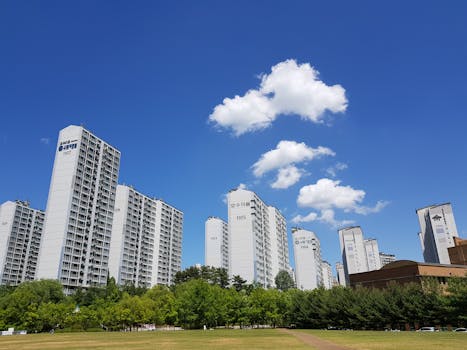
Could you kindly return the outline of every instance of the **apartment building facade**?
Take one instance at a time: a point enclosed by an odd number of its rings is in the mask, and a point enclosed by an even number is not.
[[[293,228],[292,231],[295,266],[295,275],[297,288],[303,290],[311,290],[320,287],[323,283],[323,278],[321,252],[319,240],[314,232],[298,228]]]
[[[368,265],[365,246],[364,242],[363,233],[360,226],[353,226],[351,227],[343,228],[338,230],[341,252],[342,260],[344,269],[346,284],[347,286],[349,283],[349,274],[364,272],[368,271]]]
[[[439,205],[433,205],[416,210],[420,226],[419,237],[423,253],[424,261],[428,263],[450,264],[448,248],[455,246],[454,238],[458,236],[457,228],[455,222],[452,207],[450,203],[446,203]]]
[[[285,221],[279,211],[273,210],[254,192],[239,188],[228,192],[228,211],[229,251],[229,270],[230,276],[239,275],[249,283],[256,282],[265,287],[273,287],[276,270],[283,268],[290,272],[289,256],[284,253],[286,240],[283,236],[286,232]]]
[[[149,288],[157,284],[163,284],[168,285],[172,283],[175,273],[181,270],[181,249],[183,225],[183,213],[159,199],[151,198],[129,186],[118,185],[116,197],[109,261],[109,268],[110,276],[114,277],[119,285],[127,284]]]
[[[365,239],[364,242],[366,256],[368,267],[368,271],[378,270],[382,267],[381,262],[379,249],[377,240],[375,239]]]
[[[209,217],[205,223],[205,265],[220,268],[225,268],[228,272],[229,268],[229,237],[228,224],[223,220],[217,217]]]
[[[109,269],[108,262],[116,191],[120,162],[120,151],[82,127],[71,125],[61,130],[59,136],[55,157],[45,216],[43,234],[38,263],[36,279],[57,279],[62,283],[67,293],[79,287],[106,286]]]
[[[0,284],[14,286],[26,281],[34,280],[36,274],[41,238],[43,230],[44,212],[30,207],[29,203],[25,201],[8,201],[0,205]]]

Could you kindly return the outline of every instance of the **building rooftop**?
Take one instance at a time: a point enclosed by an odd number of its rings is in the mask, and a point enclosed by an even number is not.
[[[466,269],[465,265],[443,264],[431,263],[423,262],[419,262],[408,260],[399,260],[392,262],[382,267],[380,270],[387,270],[395,268],[405,267],[412,266],[424,266],[437,267],[458,268]]]
[[[429,205],[418,209],[416,209],[416,213],[421,210],[429,208],[433,208],[445,205],[451,205],[451,203],[449,202],[445,202],[445,203]]]

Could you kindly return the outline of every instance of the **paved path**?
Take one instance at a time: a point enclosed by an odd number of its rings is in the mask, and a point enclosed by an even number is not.
[[[310,345],[314,347],[319,350],[351,350],[351,348],[333,343],[315,336],[308,333],[301,332],[295,331],[288,329],[279,329],[279,331],[292,335],[304,342],[305,344]]]

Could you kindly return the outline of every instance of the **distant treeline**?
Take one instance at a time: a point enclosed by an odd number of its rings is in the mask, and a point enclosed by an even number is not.
[[[131,330],[139,327],[143,324],[172,325],[190,328],[225,326],[253,326],[257,325],[282,326],[294,325],[301,328],[326,328],[331,327],[357,329],[374,329],[415,327],[424,325],[463,326],[467,325],[467,278],[449,279],[449,287],[442,289],[436,281],[426,281],[423,287],[416,284],[401,286],[394,284],[383,290],[360,288],[355,289],[338,287],[328,290],[301,291],[290,287],[287,281],[275,280],[280,288],[265,289],[257,285],[248,284],[237,276],[230,282],[224,270],[204,267],[201,271],[190,268],[178,274],[174,285],[170,287],[158,286],[148,289],[131,286],[117,287],[114,278],[109,278],[107,287],[78,290],[72,296],[65,296],[59,283],[51,280],[26,282],[16,287],[0,286],[0,330],[13,327],[31,332],[44,332],[52,329],[79,330]]]

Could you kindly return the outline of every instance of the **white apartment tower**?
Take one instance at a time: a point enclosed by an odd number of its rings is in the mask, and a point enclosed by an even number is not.
[[[338,284],[342,286],[346,286],[346,281],[344,267],[342,263],[338,262],[336,264],[336,272]]]
[[[450,261],[448,253],[448,248],[454,246],[454,237],[458,237],[458,234],[451,205],[449,202],[444,204],[430,206],[416,210],[420,225],[421,231],[419,232],[419,236],[423,252],[424,261],[429,263],[450,264]]]
[[[286,221],[284,217],[277,208],[270,206],[268,207],[269,213],[269,227],[271,239],[271,265],[273,280],[281,270],[287,271],[290,275],[292,274],[290,264],[288,246],[288,242]]]
[[[321,267],[322,271],[322,286],[326,289],[331,289],[333,286],[333,281],[332,268],[330,264],[326,261],[322,261]]]
[[[376,239],[365,239],[364,242],[365,249],[367,262],[368,266],[368,271],[378,270],[382,267],[380,258],[380,254],[378,244]]]
[[[296,285],[298,289],[305,290],[311,290],[320,287],[323,282],[321,253],[320,248],[320,243],[314,232],[298,228],[293,228],[292,231],[295,266]]]
[[[368,264],[366,256],[366,251],[363,237],[363,233],[359,225],[340,229],[338,231],[342,258],[345,275],[346,285],[349,285],[349,275],[352,274],[368,271]]]
[[[285,221],[279,211],[275,211],[269,208],[254,192],[242,189],[237,189],[228,192],[228,220],[229,242],[229,270],[230,276],[239,275],[249,283],[257,282],[265,287],[274,286],[275,273],[277,269],[285,269],[290,272],[288,254],[284,254],[286,239],[282,236],[286,235]]]
[[[229,246],[228,223],[217,217],[209,217],[205,223],[205,265],[220,268],[225,268],[228,272],[229,266]]]
[[[380,252],[379,254],[380,258],[381,266],[383,266],[395,261],[396,259],[394,254],[389,254]]]
[[[0,285],[17,285],[25,281],[30,281],[34,279],[36,273],[37,261],[39,253],[41,237],[43,228],[44,212],[30,208],[29,203],[24,201],[8,201],[0,205]]]
[[[60,281],[68,293],[77,287],[106,286],[108,271],[108,263],[116,189],[120,163],[120,152],[82,127],[71,125],[60,131],[53,169],[45,217],[43,234],[36,277],[38,279],[55,279]]]
[[[162,200],[158,199],[156,202],[156,223],[155,230],[160,234],[159,255],[159,260],[157,276],[157,284],[172,285],[175,278],[175,274],[181,270],[182,241],[183,231],[183,212],[168,204]]]
[[[118,185],[117,189],[112,229],[112,239],[110,247],[109,268],[110,276],[114,277],[119,285],[131,284],[136,286],[149,288],[157,284],[168,285],[172,283],[175,273],[181,270],[181,252],[183,221],[183,213],[167,204],[161,200],[150,198],[128,186]]]

